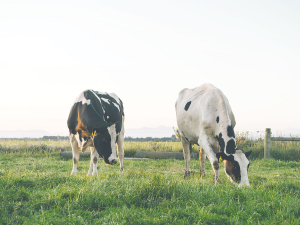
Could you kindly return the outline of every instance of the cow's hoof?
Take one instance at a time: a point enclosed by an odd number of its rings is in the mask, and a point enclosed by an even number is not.
[[[124,171],[124,170],[123,166],[121,169],[120,167],[120,171]]]
[[[204,178],[205,176],[205,172],[203,172],[201,173],[200,171],[200,178]]]
[[[189,178],[191,173],[191,171],[185,171],[184,178]]]
[[[221,180],[218,176],[217,180],[214,176],[213,180],[214,184],[221,183],[223,182]]]

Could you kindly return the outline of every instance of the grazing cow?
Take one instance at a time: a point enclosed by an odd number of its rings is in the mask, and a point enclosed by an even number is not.
[[[207,155],[214,170],[214,181],[216,184],[219,180],[219,165],[224,159],[225,167],[225,172],[232,182],[239,183],[240,186],[245,185],[250,186],[247,174],[249,163],[248,158],[252,151],[244,153],[236,147],[234,128],[236,121],[228,101],[224,94],[217,88],[210,84],[205,84],[193,89],[183,89],[179,94],[179,96],[175,105],[179,135],[181,136],[185,161],[185,176],[189,176],[190,172],[189,169],[191,145],[196,144],[200,146],[200,175],[201,177],[205,175],[204,162]]]
[[[110,164],[115,164],[117,161],[117,152],[115,146],[117,142],[118,155],[120,163],[120,170],[123,170],[123,164],[124,152],[123,148],[124,134],[124,120],[123,103],[118,97],[118,96],[112,93],[103,93],[90,90],[86,90],[79,95],[71,109],[68,119],[69,136],[72,148],[73,160],[73,168],[71,174],[77,174],[77,166],[79,159],[79,154],[78,145],[83,153],[89,146],[92,147],[91,152],[91,160],[88,175],[94,174],[93,175],[97,176],[97,163],[99,155],[104,158],[105,163]]]

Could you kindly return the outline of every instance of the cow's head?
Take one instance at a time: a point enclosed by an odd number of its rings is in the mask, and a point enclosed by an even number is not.
[[[108,123],[100,127],[93,129],[93,138],[94,146],[100,156],[104,159],[105,163],[113,165],[117,162],[117,154],[115,146],[117,136],[116,131],[116,124],[114,123]]]
[[[222,152],[217,153],[216,155],[220,163],[223,159],[224,160],[225,170],[225,172],[232,182],[238,183],[240,187],[241,186],[245,185],[250,186],[247,173],[250,163],[249,164],[248,158],[252,151],[249,151],[245,153],[241,150],[236,150],[235,154],[230,154],[228,155]]]

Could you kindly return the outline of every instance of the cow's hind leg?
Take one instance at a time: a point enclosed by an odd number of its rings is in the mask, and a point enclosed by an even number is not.
[[[183,148],[183,152],[185,161],[185,172],[184,177],[189,177],[190,175],[189,167],[190,163],[191,155],[190,153],[191,149],[191,144],[186,140],[184,139],[186,138],[181,138]]]
[[[73,161],[73,168],[71,174],[72,176],[73,174],[76,175],[77,173],[77,165],[79,161],[79,154],[78,143],[76,139],[74,134],[71,133],[69,137],[72,149]]]
[[[199,153],[200,169],[200,178],[204,177],[205,175],[205,163],[206,155],[202,147],[200,147]]]
[[[87,175],[89,176],[90,175],[98,176],[97,168],[97,164],[99,157],[99,155],[94,147],[91,147],[91,153],[90,158],[91,156],[90,167]]]
[[[118,137],[117,144],[117,151],[120,164],[120,171],[123,171],[124,169],[123,163],[124,155],[124,146],[123,148],[124,140],[124,116],[122,119],[123,123],[122,121],[122,128],[120,133]]]

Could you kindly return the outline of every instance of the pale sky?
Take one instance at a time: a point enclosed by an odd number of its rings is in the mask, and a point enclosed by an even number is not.
[[[267,127],[277,131],[300,129],[300,1],[294,0],[278,1],[274,0],[250,1],[153,0],[149,1],[79,0],[45,0],[29,1],[0,0],[0,55],[1,97],[0,130],[44,130],[54,135],[60,133],[68,134],[67,120],[70,109],[80,92],[87,89],[117,94],[123,101],[125,113],[125,129],[133,128],[167,126],[176,126],[175,104],[179,91],[185,88],[193,88],[205,83],[211,83],[223,91],[229,100],[237,121],[236,131],[262,131]]]

